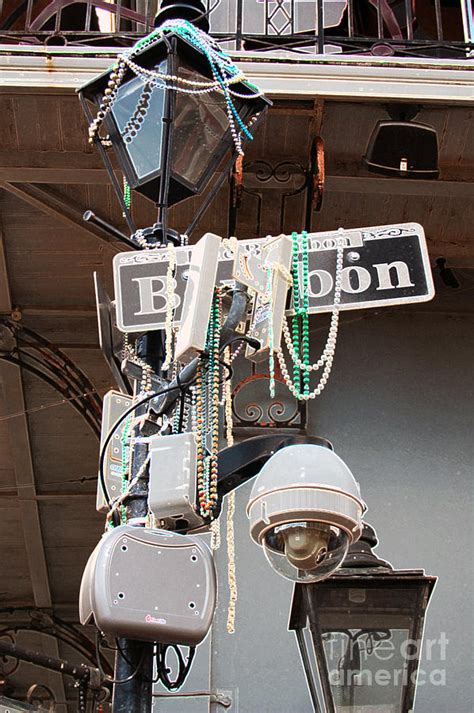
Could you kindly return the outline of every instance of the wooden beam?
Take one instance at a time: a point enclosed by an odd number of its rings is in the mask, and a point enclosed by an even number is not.
[[[71,499],[86,499],[90,501],[91,509],[95,509],[95,504],[96,492],[65,491],[62,493],[57,492],[38,494],[33,497],[31,501],[38,502],[63,502],[67,503]],[[10,491],[4,492],[0,492],[0,509],[8,509],[13,505],[18,503],[18,496],[17,492]]]
[[[6,362],[0,362],[0,376],[2,383],[6,415],[15,414],[7,420],[17,489],[17,501],[21,514],[24,540],[35,605],[39,607],[52,608],[52,602],[46,558],[36,490],[35,478],[23,386],[20,367]],[[0,282],[3,286],[3,306],[11,309],[11,302],[6,258],[2,241],[0,241]],[[44,654],[60,658],[58,641],[51,636],[41,636],[41,643]],[[63,677],[57,674],[48,673],[49,684],[57,691],[60,700],[65,701],[65,689]],[[58,711],[65,711],[65,706],[59,706]]]
[[[0,167],[0,181],[6,181],[14,183],[33,183],[56,184],[83,184],[106,185],[110,185],[110,180],[105,169],[82,169],[66,168],[60,169],[50,168],[30,167],[26,166],[24,167]]]
[[[325,187],[327,192],[344,193],[365,193],[371,195],[395,195],[469,198],[474,200],[474,182],[463,182],[439,180],[416,180],[370,176],[357,176],[327,175]]]
[[[312,123],[311,128],[312,136],[319,137],[321,134],[323,124],[324,114],[324,105],[325,107],[324,99],[320,98],[314,99],[314,106],[312,114]]]
[[[23,316],[43,316],[75,318],[89,317],[96,318],[97,310],[95,306],[81,305],[60,306],[58,305],[37,305],[21,304],[15,306]],[[0,306],[0,313],[9,312]]]
[[[80,151],[52,151],[24,150],[14,151],[10,150],[0,150],[0,180],[12,183],[88,184],[95,184],[110,185],[110,180],[97,150],[91,153]],[[121,175],[113,152],[110,157],[118,176],[121,181]]]
[[[351,155],[336,153],[328,144],[327,149],[327,174],[336,177],[359,178],[370,178],[378,180],[383,180],[389,177],[370,172],[367,169],[363,164],[361,158]],[[451,182],[458,184],[463,183],[474,183],[474,163],[451,164],[444,162],[440,162],[440,175],[439,179],[431,180],[425,182],[429,184]],[[417,179],[402,179],[396,178],[397,181],[405,180],[408,186],[420,181]]]
[[[123,244],[118,241],[107,232],[98,226],[83,220],[83,210],[63,197],[59,196],[49,189],[34,184],[22,183],[18,183],[0,182],[0,187],[67,225],[95,237],[105,241],[123,250]]]
[[[10,314],[12,309],[9,285],[7,277],[8,274],[7,269],[3,232],[0,225],[0,312]]]

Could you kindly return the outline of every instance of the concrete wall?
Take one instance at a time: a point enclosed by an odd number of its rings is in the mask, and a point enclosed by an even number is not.
[[[369,507],[367,519],[376,529],[381,543],[377,553],[398,568],[421,568],[440,578],[427,613],[425,640],[446,636],[447,645],[433,644],[431,660],[421,659],[424,683],[417,688],[416,713],[471,713],[474,709],[471,680],[473,641],[472,577],[473,348],[474,334],[472,330],[474,275],[466,271],[458,274],[462,287],[456,291],[437,284],[438,295],[432,303],[395,310],[363,311],[344,314],[332,379],[321,397],[311,407],[309,433],[328,437],[359,481],[363,496]],[[237,607],[237,632],[230,637],[225,630],[227,596],[225,548],[217,553],[220,581],[219,604],[213,632],[199,652],[193,676],[185,690],[221,691],[233,698],[232,713],[312,713],[294,635],[287,631],[292,585],[272,572],[260,550],[249,540],[245,509],[251,483],[241,488],[237,494],[236,543],[239,597]],[[155,710],[182,713],[221,712],[226,708],[209,702],[209,696],[161,701]],[[312,343],[321,345],[326,335],[320,318],[313,321]]]

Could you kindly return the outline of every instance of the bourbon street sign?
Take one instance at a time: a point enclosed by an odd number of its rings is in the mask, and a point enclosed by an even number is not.
[[[414,223],[402,224],[308,234],[309,291],[309,314],[331,311],[333,304],[337,245],[340,240],[344,241],[344,258],[342,274],[342,289],[340,309],[345,310],[395,305],[405,303],[429,301],[435,295],[424,232],[421,225]],[[165,247],[156,250],[119,253],[113,260],[117,326],[123,333],[163,329],[165,324],[167,292],[166,281],[169,253]],[[176,247],[176,264],[174,298],[174,323],[179,326],[192,250],[192,246]],[[232,285],[234,281],[232,275],[234,256],[232,249],[224,246],[220,249],[216,285]],[[259,255],[267,238],[238,242],[250,256]],[[292,303],[288,307],[288,314],[292,314]]]

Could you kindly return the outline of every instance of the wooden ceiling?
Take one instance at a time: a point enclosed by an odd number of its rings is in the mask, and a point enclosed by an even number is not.
[[[124,222],[97,152],[88,145],[86,125],[74,94],[41,95],[20,91],[0,94],[0,201],[3,274],[0,290],[0,311],[33,329],[62,350],[85,372],[101,395],[114,384],[99,349],[97,339],[92,272],[97,271],[112,294],[111,259],[123,247],[101,230],[83,222],[81,216],[87,208],[124,231]],[[0,589],[0,607],[50,607],[70,620],[77,620],[78,591],[83,568],[103,529],[103,518],[94,513],[98,442],[84,421],[51,387],[26,371],[0,361],[3,395],[0,422],[0,537],[8,556]],[[276,104],[247,150],[246,161],[264,160],[274,167],[284,161],[307,168],[312,137],[318,133],[324,138],[326,164],[326,186],[322,210],[311,217],[314,231],[416,221],[425,226],[431,258],[445,257],[449,266],[464,268],[474,265],[474,115],[470,108],[442,106],[422,108],[416,120],[435,127],[439,136],[441,174],[438,181],[414,181],[382,178],[366,172],[361,160],[376,121],[388,117],[383,105],[366,102],[290,102]],[[279,233],[281,193],[298,189],[303,179],[296,168],[285,184],[273,177],[262,185],[254,169],[245,173],[244,186],[262,191],[262,229],[265,234]],[[225,185],[195,231],[193,240],[207,230],[228,235],[229,184]],[[235,229],[240,239],[256,236],[256,197],[244,194]],[[283,224],[285,231],[301,228],[304,212],[304,194],[288,198]],[[133,214],[139,227],[153,224],[156,212],[151,202],[133,195]],[[200,202],[193,198],[174,210],[170,224],[184,231]],[[45,636],[41,641],[25,638],[54,655],[75,655],[63,645]],[[32,667],[23,666],[12,680],[22,694],[33,677]],[[61,701],[68,695],[67,685],[54,675],[49,676]]]

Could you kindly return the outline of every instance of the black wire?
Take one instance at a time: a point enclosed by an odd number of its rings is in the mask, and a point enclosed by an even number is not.
[[[111,428],[105,440],[100,453],[99,466],[99,478],[104,497],[109,508],[110,508],[112,504],[105,480],[104,467],[105,458],[109,444],[116,431],[128,416],[139,407],[157,397],[176,389],[174,385],[173,387],[169,387],[156,392],[152,392],[144,398],[134,404],[123,413]],[[193,380],[187,383],[186,388],[187,388],[195,382]]]
[[[166,689],[170,691],[178,690],[184,683],[190,670],[195,653],[195,647],[188,647],[187,660],[185,664],[179,645],[172,645],[158,644],[156,655],[157,671],[159,679]],[[169,648],[173,649],[178,660],[178,674],[175,680],[171,681],[166,663],[167,652]]]
[[[104,467],[105,458],[108,447],[113,436],[117,430],[127,417],[141,405],[157,397],[176,390],[177,387],[183,395],[191,385],[195,383],[196,377],[185,384],[182,383],[179,372],[175,376],[177,386],[170,386],[157,392],[153,392],[138,402],[134,404],[122,414],[112,427],[107,436],[100,453],[99,466],[99,478],[102,491],[109,509],[112,504],[105,480]],[[259,348],[260,344],[257,340],[243,336],[238,336],[221,348],[220,353],[228,346],[238,341],[245,341],[255,348]],[[230,379],[232,375],[231,367],[228,364],[220,362],[224,366],[230,371]]]
[[[97,666],[101,674],[107,682],[116,685],[124,684],[134,679],[139,673],[142,667],[144,660],[147,647],[143,646],[139,662],[136,667],[135,671],[129,676],[123,679],[116,679],[112,678],[103,672],[100,662],[100,641],[101,635],[98,630],[96,633],[96,646]],[[130,667],[132,665],[123,654],[121,649],[119,647],[119,654]]]
[[[220,352],[222,353],[226,347],[230,346],[237,342],[244,342],[248,344],[255,349],[260,349],[261,345],[260,341],[256,339],[242,335],[234,338],[221,347]]]
[[[228,363],[222,360],[218,360],[218,362],[221,366],[225,367],[228,371],[228,373],[227,377],[225,381],[231,380],[233,376],[233,367]]]
[[[119,639],[115,637],[116,649],[124,660],[129,666],[133,666],[133,663],[128,659],[119,643]]]

